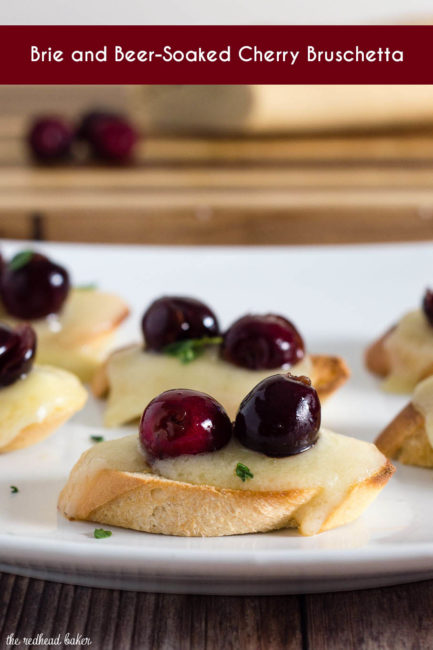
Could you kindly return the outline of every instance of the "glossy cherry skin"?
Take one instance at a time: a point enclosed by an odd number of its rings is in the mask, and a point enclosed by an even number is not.
[[[301,361],[305,353],[305,346],[301,336],[293,324],[282,316],[271,314],[264,315],[247,315],[235,321],[227,331],[224,336],[221,352],[222,357],[227,361],[235,365],[254,370],[289,367]]]
[[[36,336],[34,330],[28,325],[20,325],[13,329],[5,325],[0,325],[0,387],[4,387],[13,383],[30,371],[33,364],[36,348]]]
[[[43,255],[33,252],[28,262],[14,270],[9,263],[1,274],[0,285],[0,291],[4,306],[8,313],[17,318],[26,320],[42,318],[46,316],[60,311],[69,293],[70,283],[68,272],[61,266],[53,262]]]
[[[159,351],[170,343],[184,340],[219,336],[219,326],[216,316],[206,304],[198,300],[188,297],[166,296],[155,300],[147,309],[142,320],[142,329],[147,349]]]
[[[289,375],[274,375],[260,382],[242,401],[234,424],[234,435],[246,447],[272,457],[283,457],[297,454],[307,450],[314,445],[317,440],[321,421],[321,406],[316,390],[311,386],[311,382],[306,377],[296,377]]]
[[[150,402],[143,414],[140,425],[139,435],[142,446],[150,458],[160,458],[176,457],[184,454],[193,455],[201,453],[216,451],[228,443],[232,435],[232,425],[228,416],[223,407],[215,400],[207,394],[196,391],[184,389],[175,389],[164,392]]]
[[[427,289],[424,295],[422,305],[424,313],[429,323],[433,326],[433,290]]]
[[[37,119],[33,124],[30,129],[28,136],[28,140],[30,148],[35,158],[40,161],[48,163],[53,162],[58,162],[66,159],[70,156],[74,133],[72,127],[61,119],[50,117]]]
[[[90,145],[93,153],[96,157],[104,161],[122,163],[131,159],[138,139],[138,135],[136,131],[126,118],[119,116],[104,114],[94,114],[93,116],[89,116],[86,123],[82,126],[82,132],[86,133],[86,138]]]

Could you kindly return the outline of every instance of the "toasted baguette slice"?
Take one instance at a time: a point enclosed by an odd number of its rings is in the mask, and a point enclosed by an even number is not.
[[[317,391],[322,402],[328,398],[342,386],[350,378],[350,370],[342,357],[321,355],[311,355],[312,365],[312,381]]]
[[[180,466],[163,460],[158,471],[165,470],[164,476],[149,466],[139,448],[136,435],[96,445],[83,454],[72,470],[68,481],[59,498],[58,508],[70,520],[85,520],[147,532],[181,536],[219,536],[270,531],[283,528],[298,528],[302,535],[312,535],[350,522],[358,517],[386,484],[394,470],[390,462],[371,444],[323,430],[315,447],[295,456],[282,459],[273,459],[246,449],[234,441],[220,451],[191,457],[180,457]],[[237,462],[246,464],[255,476],[244,483],[234,474]],[[208,485],[197,482],[203,474],[209,479]],[[191,481],[186,481],[184,476],[189,470]],[[176,473],[178,478],[166,477]]]
[[[424,417],[410,401],[402,410],[381,433],[376,440],[375,443],[380,450],[388,457],[409,465],[432,468],[433,466],[433,449],[427,436]]]
[[[116,426],[139,419],[146,404],[157,395],[166,390],[180,387],[199,390],[210,394],[223,404],[230,417],[235,418],[240,402],[257,383],[266,377],[276,373],[276,371],[251,371],[239,368],[219,359],[213,349],[190,364],[184,366],[176,359],[165,355],[146,352],[139,346],[131,345],[113,353],[95,374],[92,384],[93,393],[100,398],[108,394],[108,401],[104,419],[106,426]],[[344,360],[338,357],[311,355],[290,370],[294,374],[302,374],[310,377],[322,401],[338,389],[350,377],[350,372]]]
[[[387,377],[392,371],[392,365],[390,356],[386,346],[386,342],[395,328],[394,326],[383,335],[383,336],[368,347],[365,353],[365,362],[366,366],[371,372],[379,377]],[[421,374],[419,381],[433,374],[433,366],[427,366]]]
[[[386,341],[395,327],[391,328],[383,335],[366,349],[365,356],[365,362],[366,366],[371,372],[379,377],[386,377],[391,371],[391,367],[390,358],[385,345]]]
[[[433,374],[433,329],[422,310],[418,309],[404,315],[396,325],[388,330],[385,334],[367,348],[365,355],[365,362],[368,369],[376,375],[385,379],[383,387],[389,391],[399,393],[411,393],[419,382]]]
[[[0,453],[16,450],[32,445],[46,438],[72,416],[76,412],[83,407],[87,399],[87,393],[76,376],[64,370],[47,366],[35,366],[26,377],[0,390]]]
[[[58,315],[30,322],[38,337],[37,363],[63,368],[79,376],[82,381],[90,381],[97,368],[105,357],[115,331],[129,314],[129,309],[123,299],[114,294],[95,290],[73,289],[70,293],[64,306]],[[18,320],[11,318],[0,306],[0,319],[13,326],[17,324]]]

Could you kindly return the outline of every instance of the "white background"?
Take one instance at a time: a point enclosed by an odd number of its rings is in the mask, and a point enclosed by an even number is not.
[[[213,2],[208,0],[0,0],[0,24],[222,24],[341,24],[379,22],[389,22],[431,19],[433,15],[433,0],[364,0],[360,2],[349,0],[219,0]]]

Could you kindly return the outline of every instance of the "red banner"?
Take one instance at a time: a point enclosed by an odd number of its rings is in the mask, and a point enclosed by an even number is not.
[[[0,26],[0,84],[247,84],[433,84],[433,26]]]

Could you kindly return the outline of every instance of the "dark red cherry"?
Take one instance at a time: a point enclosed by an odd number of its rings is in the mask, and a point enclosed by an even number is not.
[[[235,321],[227,331],[224,336],[221,352],[223,358],[227,361],[236,365],[253,370],[279,368],[285,366],[290,367],[304,358],[305,350],[303,339],[293,324],[282,316],[271,314],[264,315],[247,315]]]
[[[100,159],[109,162],[116,162],[120,163],[125,162],[132,158],[133,152],[138,139],[138,135],[134,128],[125,117],[99,114],[89,118],[83,129],[87,134],[86,138],[90,144],[93,154]]]
[[[3,387],[11,384],[29,372],[33,364],[36,348],[36,336],[34,330],[28,325],[19,325],[14,329],[2,324],[0,327],[0,386]]]
[[[242,401],[234,424],[234,434],[244,446],[272,457],[284,457],[300,453],[310,448],[317,441],[321,420],[321,406],[316,390],[312,387],[309,379],[305,377],[297,377],[289,375],[274,375],[260,382]]]
[[[422,306],[425,315],[431,326],[433,326],[433,290],[427,289],[424,295]]]
[[[77,138],[91,141],[94,133],[100,123],[105,120],[117,119],[120,117],[119,114],[103,109],[96,109],[89,111],[82,116],[81,120],[76,132]]]
[[[164,392],[150,402],[143,414],[140,425],[139,435],[142,446],[151,457],[159,458],[176,457],[183,454],[194,455],[200,453],[216,451],[228,443],[232,434],[232,425],[228,416],[223,407],[209,395],[196,391],[184,389],[176,389]]]
[[[172,296],[156,299],[147,309],[142,320],[142,329],[147,348],[153,350],[160,350],[169,344],[179,341],[207,337],[214,337],[219,335],[219,326],[216,316],[208,306],[202,302],[193,298]]]
[[[64,160],[70,155],[74,134],[72,127],[61,119],[49,117],[37,119],[30,128],[28,136],[28,140],[30,148],[34,156],[41,162],[56,162]]]
[[[53,262],[43,255],[29,251],[23,251],[15,256],[4,269],[0,281],[0,291],[4,306],[8,313],[17,318],[26,320],[42,318],[50,314],[59,312],[68,295],[70,284],[68,272],[61,266]]]

